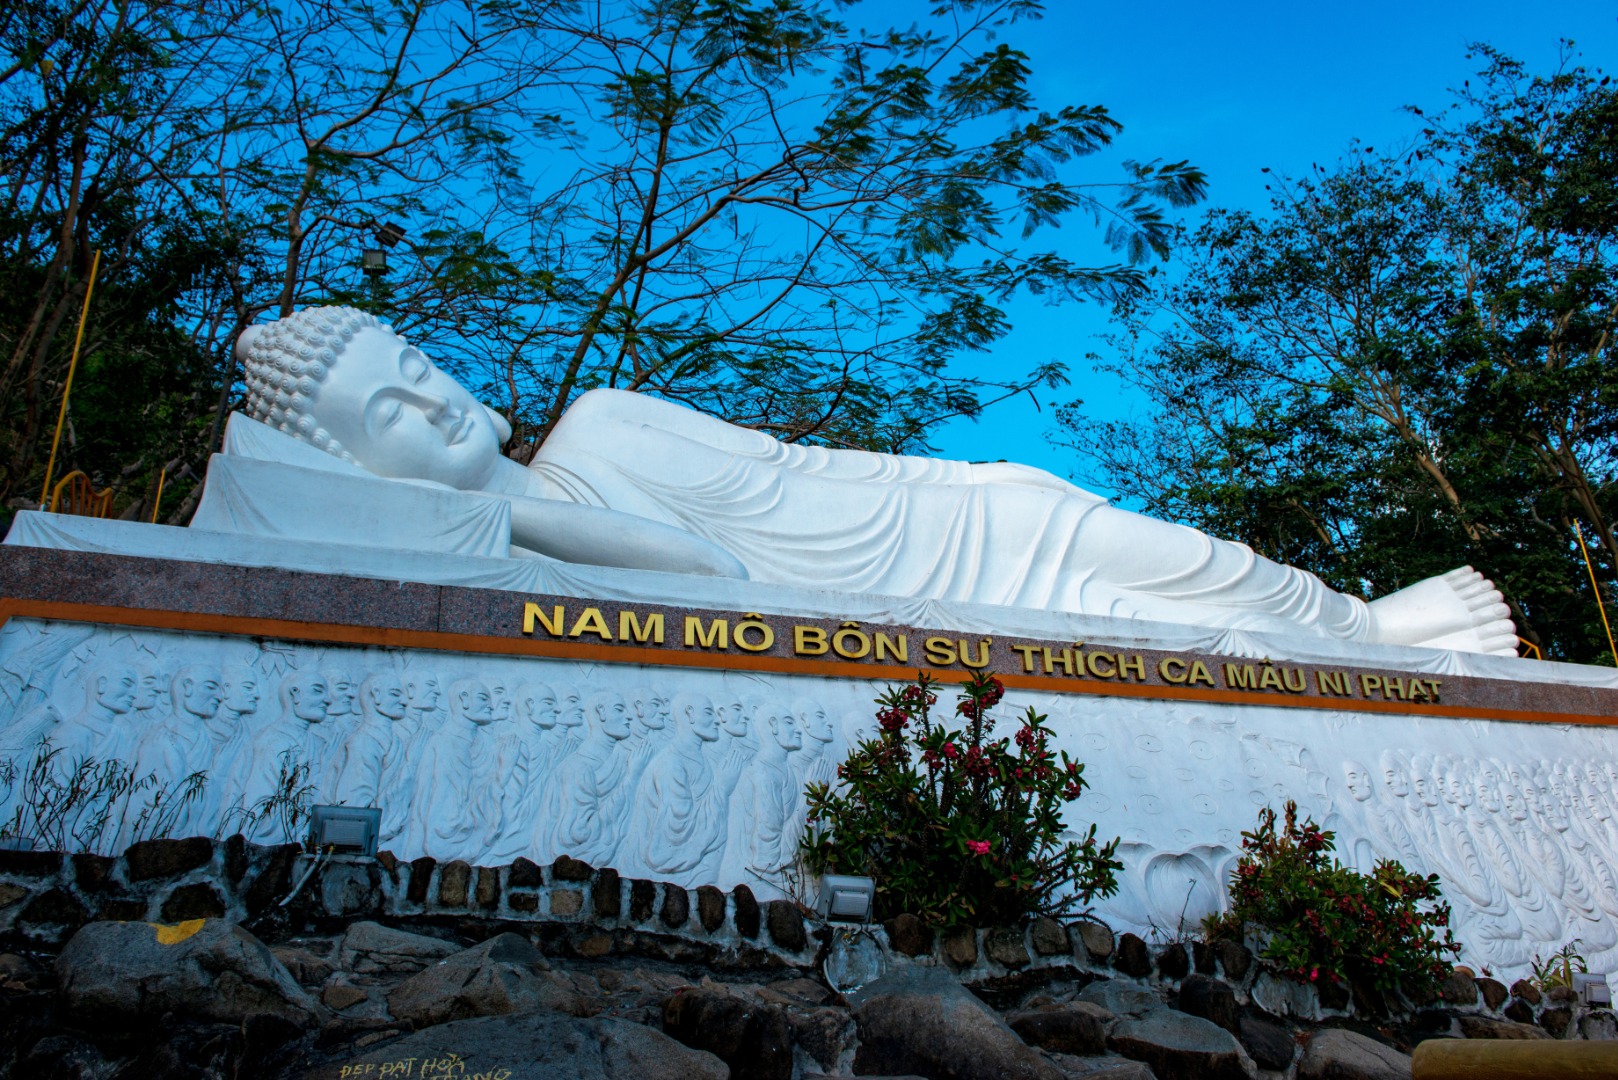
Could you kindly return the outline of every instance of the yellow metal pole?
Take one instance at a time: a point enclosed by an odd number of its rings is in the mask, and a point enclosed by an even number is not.
[[[154,502],[154,508],[151,523],[156,523],[158,519],[160,505],[166,477],[166,466],[160,471],[160,477]]]
[[[1614,646],[1613,633],[1605,609],[1604,603],[1593,567],[1593,563],[1588,553],[1579,524],[1575,518],[1573,523],[1576,535],[1598,603],[1598,607],[1609,643],[1609,650],[1614,658],[1615,664],[1618,664],[1618,647]]]
[[[99,267],[99,248],[94,253],[91,272],[82,308],[68,374],[63,393],[44,484],[39,501],[41,509],[45,508],[53,473],[77,362],[79,357],[90,303]]]

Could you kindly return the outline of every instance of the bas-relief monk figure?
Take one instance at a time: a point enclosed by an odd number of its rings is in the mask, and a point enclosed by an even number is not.
[[[714,708],[709,700],[697,694],[680,694],[671,703],[676,732],[652,760],[637,787],[630,813],[630,825],[621,860],[637,870],[669,875],[680,874],[693,880],[713,881],[726,837],[727,809],[717,790],[716,774],[709,757],[720,733]]]
[[[781,885],[780,875],[792,862],[796,851],[799,795],[802,784],[799,773],[790,759],[803,748],[801,725],[791,710],[764,705],[758,714],[761,742],[756,756],[740,777],[732,802],[721,876],[721,880]]]
[[[595,865],[610,865],[620,845],[630,790],[624,782],[631,762],[621,743],[632,733],[628,707],[620,695],[603,691],[591,696],[586,708],[586,732],[577,750],[557,765],[535,833],[533,850],[552,857],[566,853]]]
[[[60,751],[60,760],[70,764],[81,758],[94,757],[101,761],[111,758],[123,759],[138,742],[139,732],[126,721],[138,701],[139,674],[129,665],[114,661],[101,665],[86,683],[86,702],[78,714],[58,725],[50,736]]]
[[[1002,463],[988,465],[792,445],[638,393],[594,390],[576,400],[526,468],[500,454],[511,428],[418,350],[369,314],[336,307],[303,311],[244,333],[236,346],[247,372],[249,413],[272,427],[379,476],[496,495],[509,501],[513,554],[538,553],[564,561],[741,578],[800,586],[1321,635],[1345,640],[1433,646],[1503,654],[1515,652],[1514,630],[1497,590],[1466,567],[1368,603],[1333,591],[1312,575],[1268,561],[1246,547],[1113,507],[1107,501],[1038,469]]]

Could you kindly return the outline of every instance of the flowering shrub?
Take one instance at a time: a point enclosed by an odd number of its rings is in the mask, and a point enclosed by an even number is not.
[[[1310,982],[1354,981],[1385,993],[1430,989],[1449,972],[1448,958],[1460,952],[1449,927],[1451,910],[1441,899],[1437,876],[1413,875],[1392,859],[1380,861],[1368,876],[1333,859],[1334,833],[1319,828],[1311,818],[1298,823],[1296,803],[1287,801],[1283,826],[1278,832],[1276,811],[1267,807],[1260,812],[1257,829],[1243,834],[1243,853],[1230,880],[1231,911],[1209,921],[1211,934],[1241,937],[1249,927],[1267,940],[1260,954],[1293,979]]]
[[[990,712],[1004,696],[1004,685],[985,673],[973,673],[961,693],[953,718],[933,717],[936,684],[927,674],[878,698],[878,736],[861,742],[838,768],[836,786],[813,782],[805,789],[811,827],[801,844],[806,863],[816,872],[867,875],[875,880],[878,917],[907,912],[944,926],[968,920],[979,925],[1010,923],[1029,913],[1068,915],[1094,897],[1115,892],[1116,840],[1099,845],[1093,824],[1081,839],[1064,839],[1061,811],[1084,791],[1083,765],[1049,749],[1045,718],[1029,708],[1012,738],[993,739]]]

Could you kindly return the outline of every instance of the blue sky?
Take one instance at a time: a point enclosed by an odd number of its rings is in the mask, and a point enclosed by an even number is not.
[[[1029,54],[1042,104],[1103,104],[1126,126],[1113,154],[1088,166],[1106,179],[1122,157],[1189,159],[1210,174],[1210,205],[1260,209],[1267,205],[1262,168],[1294,173],[1335,160],[1353,138],[1380,149],[1395,147],[1416,131],[1402,106],[1441,107],[1479,65],[1465,56],[1468,42],[1488,42],[1543,73],[1556,64],[1559,39],[1572,38],[1584,66],[1618,72],[1618,6],[1610,2],[1533,3],[1512,2],[1308,4],[1175,2],[1153,5],[1091,4],[1051,0],[1045,20],[1013,26],[1004,39]],[[1091,373],[1083,356],[1102,347],[1095,337],[1109,328],[1102,308],[1017,303],[1012,310],[1016,331],[980,362],[1021,370],[1049,357],[1068,361],[1074,381],[1067,389],[1041,394],[1042,412],[1026,397],[991,408],[979,422],[953,422],[934,439],[942,457],[1021,460],[1067,477],[1075,467],[1071,454],[1047,443],[1052,402],[1083,398],[1090,413],[1112,419],[1137,408],[1110,379]],[[1076,221],[1053,241],[1074,257],[1107,258],[1096,231]],[[907,0],[885,0],[849,20],[882,14],[900,22],[923,5]],[[1115,494],[1096,481],[1100,494]]]

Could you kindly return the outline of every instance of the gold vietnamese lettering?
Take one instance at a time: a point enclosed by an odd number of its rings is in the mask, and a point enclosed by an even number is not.
[[[1169,656],[1161,659],[1157,666],[1159,677],[1170,684],[1184,684],[1187,679],[1187,664],[1181,657]]]
[[[872,635],[874,642],[876,660],[880,661],[890,658],[900,663],[908,663],[908,652],[906,636],[902,634],[890,639],[888,635],[879,632]]]
[[[1318,694],[1324,695],[1339,696],[1352,696],[1353,692],[1348,673],[1315,671]]]
[[[645,643],[649,640],[656,644],[663,645],[665,638],[664,614],[660,613],[649,614],[643,627],[634,611],[624,610],[619,612],[619,639],[623,641],[634,641],[638,643]]]
[[[1252,664],[1242,665],[1227,663],[1224,666],[1224,676],[1226,687],[1233,689],[1258,689],[1258,679]]]
[[[859,624],[855,622],[842,622],[840,627],[831,637],[832,649],[840,657],[850,660],[862,659],[871,652],[871,641],[869,636],[859,629]]]
[[[1033,656],[1042,647],[1020,644],[1011,645],[1013,651],[1019,653],[1022,659],[1022,672],[1027,675],[1034,672]],[[1048,656],[1049,649],[1044,650]]]
[[[794,625],[794,652],[798,655],[816,656],[825,654],[829,649],[829,642],[827,632],[818,627],[803,625]]]
[[[533,603],[526,603],[524,607],[523,622],[523,633],[531,635],[535,632],[536,624],[542,625],[549,634],[554,637],[562,636],[564,631],[564,609],[562,605],[555,605],[552,617],[547,617],[543,608]]]
[[[684,643],[686,647],[715,648],[726,651],[729,647],[729,625],[726,619],[714,619],[705,631],[701,617],[688,615],[685,620]]]
[[[751,652],[764,652],[773,646],[775,639],[774,631],[770,626],[762,621],[762,617],[756,613],[748,613],[743,621],[737,623],[732,633],[732,639],[738,648]],[[749,641],[747,635],[750,631],[758,635],[757,641]]]
[[[1143,658],[1138,654],[1132,656],[1126,659],[1120,652],[1115,658],[1117,662],[1121,679],[1133,672],[1133,680],[1141,682],[1146,682],[1146,675]]]
[[[1083,677],[1083,654],[1079,652],[1078,670],[1075,669],[1074,651],[1065,647],[1053,653],[1050,648],[1042,648],[1042,657],[1045,674],[1053,674],[1057,664],[1061,665],[1064,674],[1070,677],[1077,675]]]
[[[568,633],[569,638],[577,638],[585,634],[592,634],[605,641],[612,641],[613,637],[599,608],[593,606],[585,608]]]
[[[959,651],[960,661],[964,666],[975,669],[988,668],[990,661],[990,651],[993,639],[980,639],[978,657],[974,660],[969,652],[967,640],[963,639],[959,642],[960,653]]]
[[[940,637],[928,637],[923,644],[928,664],[937,667],[944,667],[954,664],[957,660],[954,642],[948,639]]]

